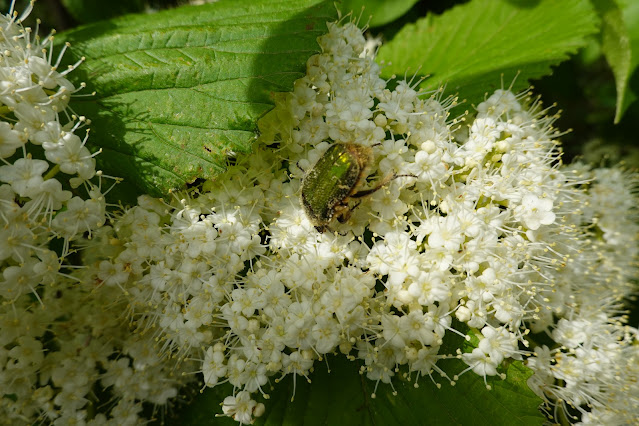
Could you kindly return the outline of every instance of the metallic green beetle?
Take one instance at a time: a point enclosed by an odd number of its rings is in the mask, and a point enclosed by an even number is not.
[[[349,204],[352,199],[362,198],[375,192],[396,176],[383,179],[381,183],[372,188],[360,190],[361,185],[367,175],[369,166],[373,160],[372,148],[367,146],[353,143],[336,143],[331,146],[303,178],[301,186],[301,201],[307,215],[317,231],[321,233],[329,229],[329,225],[335,218],[342,223],[347,221],[353,209],[358,206],[359,202],[350,208]]]

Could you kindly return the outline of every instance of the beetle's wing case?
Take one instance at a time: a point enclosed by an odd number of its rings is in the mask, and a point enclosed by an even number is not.
[[[368,160],[368,152],[365,160],[360,158],[361,152],[360,146],[356,144],[338,144],[331,146],[307,174],[302,181],[301,199],[305,209],[311,220],[316,226],[328,224],[333,216],[335,206],[339,204],[351,194],[353,189],[358,183],[365,164]],[[368,147],[362,147],[365,151]]]

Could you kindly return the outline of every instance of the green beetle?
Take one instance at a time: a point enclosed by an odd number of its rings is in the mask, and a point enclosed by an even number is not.
[[[397,176],[393,175],[384,179],[373,188],[360,190],[361,185],[367,175],[369,166],[373,161],[373,155],[371,147],[353,143],[336,143],[331,146],[303,178],[301,186],[301,201],[307,215],[317,231],[321,233],[329,229],[329,225],[334,218],[343,223],[347,221],[351,213],[359,204],[348,206],[352,199],[362,198],[375,192]]]

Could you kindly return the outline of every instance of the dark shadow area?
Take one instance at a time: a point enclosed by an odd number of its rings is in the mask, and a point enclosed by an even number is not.
[[[104,141],[109,141],[107,150],[111,151],[112,145],[122,141],[125,129],[121,118],[112,113],[102,91],[93,84],[94,79],[99,75],[114,71],[109,66],[95,62],[86,53],[83,45],[86,41],[96,37],[100,37],[115,31],[116,26],[107,20],[87,27],[82,27],[69,32],[60,34],[57,38],[57,50],[61,49],[61,43],[67,42],[71,43],[71,47],[67,50],[63,60],[63,65],[73,64],[83,57],[88,59],[67,76],[77,88],[82,83],[86,83],[86,88],[73,97],[70,106],[77,114],[82,115],[91,120],[90,129],[90,136],[87,142],[87,146],[91,152],[96,152],[105,146]],[[134,203],[137,196],[136,192],[130,181],[125,181],[114,188],[108,195],[108,201],[114,203],[121,201],[124,205]],[[97,169],[103,171],[105,175],[120,177],[118,174],[119,164],[114,164],[102,153],[96,156]],[[96,95],[91,95],[94,91]]]
[[[639,148],[639,138],[635,137],[639,132],[639,104],[636,102],[629,107],[618,124],[614,124],[616,104],[616,89],[612,72],[603,58],[588,66],[582,65],[577,57],[561,64],[553,69],[553,74],[533,82],[533,92],[542,96],[545,107],[555,103],[562,112],[559,118],[555,123],[555,127],[562,131],[571,130],[560,138],[565,152],[564,161],[568,163],[582,154],[584,145],[595,138],[605,138],[604,144],[618,147],[623,152],[627,153],[629,150]],[[639,93],[639,72],[635,72],[630,80],[629,85],[635,93]]]

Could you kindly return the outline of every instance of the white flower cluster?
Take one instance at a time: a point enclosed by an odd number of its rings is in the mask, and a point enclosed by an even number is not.
[[[130,333],[128,318],[121,315],[127,304],[119,290],[91,281],[90,269],[71,266],[68,261],[86,242],[83,238],[100,235],[100,228],[106,220],[105,201],[100,187],[89,180],[99,177],[93,156],[85,146],[87,136],[82,139],[76,134],[87,123],[84,118],[69,114],[68,103],[76,88],[65,78],[79,63],[61,72],[57,70],[66,46],[53,60],[52,35],[43,39],[20,23],[30,12],[30,7],[20,18],[12,11],[0,18],[0,132],[0,237],[0,424],[137,424],[145,401],[164,405],[186,379],[169,377],[177,372],[173,364],[158,356],[150,337]],[[111,403],[96,416],[95,391],[106,394]],[[107,241],[95,238],[90,244],[101,243],[100,254],[110,247]]]
[[[605,281],[606,300],[615,306],[631,291],[627,278],[619,282],[617,272],[636,261],[637,235],[627,235],[629,247],[614,260],[611,239],[597,239],[601,210],[588,208],[588,196],[595,204],[596,186],[588,187],[589,171],[562,167],[551,118],[533,101],[500,89],[479,106],[473,119],[450,120],[447,113],[455,100],[441,100],[438,92],[425,99],[404,81],[391,90],[379,76],[379,65],[362,53],[366,42],[356,25],[329,25],[329,33],[318,40],[324,52],[309,59],[306,76],[296,82],[293,93],[279,96],[276,108],[259,123],[262,134],[253,154],[237,161],[225,174],[167,206],[144,196],[106,231],[103,238],[119,242],[114,252],[100,261],[97,280],[126,289],[138,328],[157,334],[164,354],[180,353],[182,359],[199,359],[206,386],[228,381],[236,391],[224,401],[223,412],[246,424],[265,410],[250,395],[265,391],[270,376],[308,375],[315,361],[337,352],[363,361],[368,379],[389,383],[401,364],[417,376],[446,373],[436,366],[437,359],[451,355],[440,351],[446,332],[462,334],[473,328],[480,341],[473,351],[458,356],[474,371],[483,377],[499,375],[499,366],[506,358],[519,359],[530,344],[529,332],[554,332],[560,318],[570,319],[584,302],[577,295],[596,295],[595,289]],[[332,145],[341,143],[370,147],[374,156],[359,184],[373,194],[352,200],[343,217],[345,223],[328,223],[333,232],[319,233],[299,200],[302,179]],[[634,337],[609,345],[608,350],[619,354]],[[311,204],[324,203],[326,194],[311,195]],[[315,170],[320,177],[335,178],[330,170]],[[591,302],[602,308],[601,293]],[[375,192],[376,182],[388,182]],[[634,204],[618,206],[622,213]]]
[[[3,279],[0,283],[0,380],[5,396],[0,416],[16,422],[126,424],[140,422],[142,403],[165,404],[186,380],[181,372],[201,372],[206,387],[229,381],[235,392],[223,401],[223,413],[247,424],[266,410],[254,397],[259,392],[266,396],[268,382],[290,374],[307,377],[315,362],[337,352],[363,362],[362,372],[371,380],[389,383],[401,366],[416,379],[434,372],[453,382],[436,364],[440,358],[456,357],[482,377],[500,375],[504,359],[521,360],[539,332],[551,335],[557,347],[536,347],[528,364],[536,373],[530,384],[550,404],[584,406],[583,423],[637,414],[636,332],[618,314],[637,274],[636,190],[619,171],[562,166],[551,117],[527,96],[499,90],[478,106],[476,115],[451,121],[448,112],[456,100],[442,98],[439,91],[426,98],[408,81],[391,88],[379,77],[380,67],[365,53],[366,41],[355,24],[329,24],[329,32],[318,40],[323,52],[308,59],[307,75],[296,82],[293,93],[277,95],[276,108],[260,122],[261,135],[252,154],[237,160],[223,175],[166,203],[143,195],[136,206],[107,219],[101,188],[88,181],[98,173],[84,142],[74,134],[86,121],[63,113],[73,88],[50,61],[51,36],[43,44],[12,15],[2,18],[1,102],[10,121],[2,122],[0,181],[0,260]],[[329,147],[342,143],[346,160],[361,162],[364,170],[352,184],[354,195],[339,200],[342,221],[311,222],[308,209],[331,210],[326,193],[308,194],[310,207],[300,203],[301,187],[310,169],[318,179],[340,179],[334,168],[314,169]],[[450,333],[478,337],[478,343],[468,353],[450,354],[441,348]],[[105,413],[93,414],[90,391],[97,387],[115,401]],[[356,144],[372,152],[372,158],[357,158],[345,144]],[[72,269],[64,259],[79,249],[83,268]],[[627,389],[635,395],[629,404],[620,401]],[[61,258],[49,247],[61,240]],[[71,196],[82,185],[88,196]],[[57,171],[72,177],[56,181]],[[33,160],[32,152],[48,160]]]
[[[565,295],[565,306],[562,316],[553,327],[550,335],[555,343],[554,347],[541,346],[534,348],[535,356],[528,359],[528,366],[535,372],[528,383],[548,404],[547,410],[555,419],[570,418],[572,422],[580,420],[580,424],[611,425],[634,424],[639,416],[639,339],[637,329],[627,325],[622,302],[636,293],[636,280],[638,272],[639,207],[636,196],[639,183],[636,176],[617,168],[601,168],[592,170],[576,164],[581,175],[589,180],[587,194],[582,199],[583,211],[577,218],[580,225],[590,228],[590,242],[563,271],[565,280],[572,280],[571,292]]]

